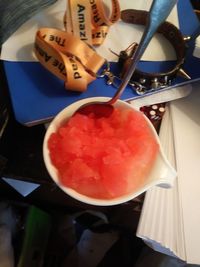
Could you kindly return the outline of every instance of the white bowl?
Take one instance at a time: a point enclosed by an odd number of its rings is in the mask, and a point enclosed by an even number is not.
[[[157,133],[154,128],[150,121],[144,116],[158,143],[160,147],[159,152],[156,159],[151,171],[143,184],[137,188],[137,190],[131,193],[112,199],[98,199],[89,197],[81,194],[70,188],[64,186],[59,182],[58,173],[57,169],[52,165],[51,160],[49,154],[48,144],[48,140],[50,136],[53,132],[56,132],[59,127],[64,121],[68,120],[77,109],[83,104],[95,101],[107,101],[111,98],[103,97],[93,97],[80,100],[70,105],[61,111],[53,120],[50,124],[47,130],[44,138],[43,147],[43,156],[46,167],[51,177],[58,186],[67,194],[75,199],[88,204],[100,206],[109,206],[123,203],[128,201],[136,197],[142,193],[146,191],[153,186],[157,185],[168,188],[173,186],[174,179],[177,175],[174,169],[167,160],[160,143]],[[115,106],[125,109],[134,109],[131,105],[123,101],[119,100],[115,103]]]

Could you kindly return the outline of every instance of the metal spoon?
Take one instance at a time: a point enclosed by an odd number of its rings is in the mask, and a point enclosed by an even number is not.
[[[106,117],[110,116],[113,111],[113,105],[119,98],[122,94],[134,72],[137,64],[142,56],[149,43],[156,31],[160,24],[165,21],[174,6],[177,2],[177,0],[153,0],[149,13],[148,21],[136,52],[132,55],[131,59],[131,63],[127,71],[124,76],[122,81],[117,91],[113,97],[109,101],[105,102],[93,102],[85,104],[79,107],[79,109],[74,113],[80,113],[86,115],[90,113],[94,113],[98,117]]]

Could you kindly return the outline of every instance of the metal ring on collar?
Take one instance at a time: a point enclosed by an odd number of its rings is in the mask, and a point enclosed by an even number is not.
[[[175,65],[171,70],[165,72],[159,73],[150,73],[142,71],[143,70],[136,69],[130,81],[134,84],[134,83],[141,84],[142,88],[146,91],[151,90],[156,90],[170,85],[172,80],[177,76],[181,76],[187,79],[190,79],[190,76],[184,71],[182,67],[184,63],[185,59],[186,49],[187,47],[186,42],[191,38],[187,37],[183,37],[179,29],[173,24],[166,21],[158,28],[157,32],[162,34],[172,45],[175,50],[177,58]],[[131,9],[121,11],[121,18],[123,22],[141,25],[145,25],[148,16],[148,12],[144,11]],[[126,50],[121,52],[119,61],[122,65],[122,70],[121,77],[125,73],[130,63],[130,54],[126,53]]]

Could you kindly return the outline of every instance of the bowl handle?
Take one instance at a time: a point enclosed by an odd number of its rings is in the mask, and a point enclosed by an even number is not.
[[[173,187],[175,179],[177,176],[177,174],[174,168],[173,169],[171,165],[168,165],[168,168],[165,168],[165,172],[164,170],[162,177],[161,176],[159,180],[158,181],[157,187],[158,186],[164,188],[169,188]]]

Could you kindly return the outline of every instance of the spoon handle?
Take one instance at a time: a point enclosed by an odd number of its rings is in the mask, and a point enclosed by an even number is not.
[[[122,81],[117,91],[111,100],[108,101],[109,104],[112,104],[116,102],[120,97],[130,80],[136,68],[136,66],[143,54],[150,41],[158,28],[162,22],[164,22],[177,2],[179,0],[154,0],[152,4],[149,12],[148,21],[141,39],[137,49],[136,51],[131,58],[131,63],[127,71],[124,76]]]

